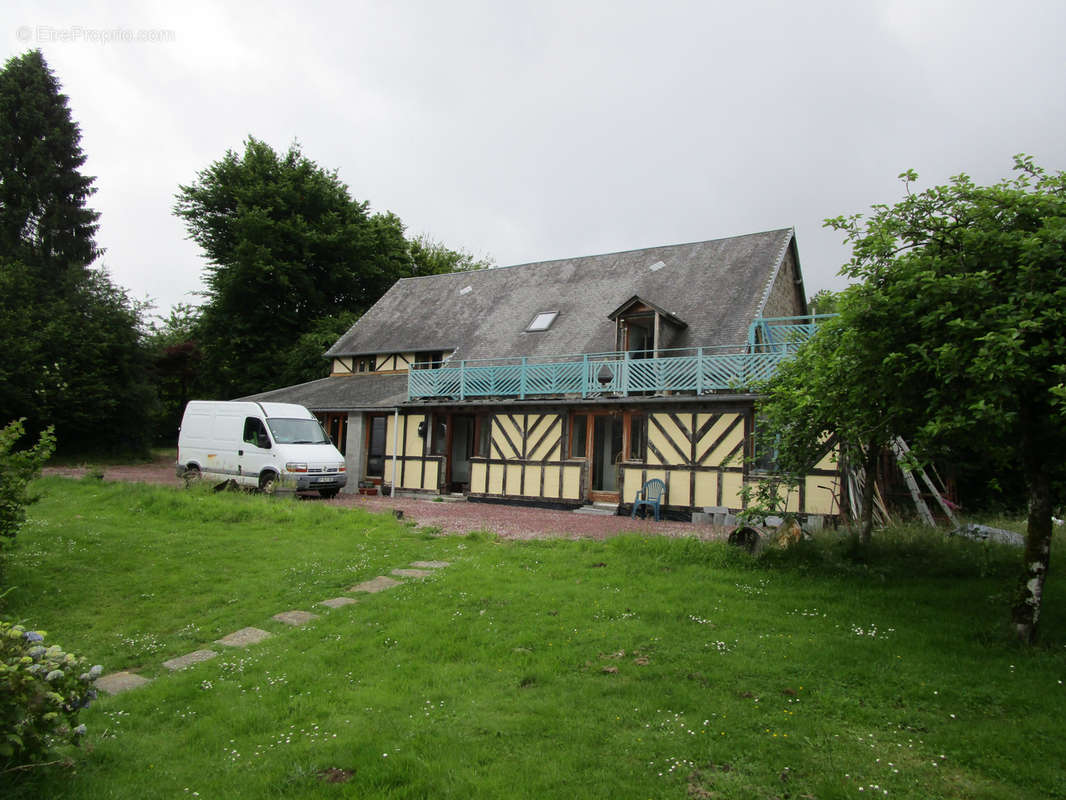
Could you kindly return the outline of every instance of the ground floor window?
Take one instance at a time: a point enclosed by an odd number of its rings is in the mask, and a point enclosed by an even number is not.
[[[332,443],[343,456],[346,452],[346,445],[348,425],[348,415],[345,413],[328,413],[316,414],[320,423],[326,432]]]
[[[382,478],[384,474],[384,469],[386,445],[386,436],[388,415],[372,415],[367,418],[367,449],[366,476],[372,478]]]

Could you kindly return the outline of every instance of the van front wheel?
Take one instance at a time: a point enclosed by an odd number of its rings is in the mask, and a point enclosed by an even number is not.
[[[264,494],[275,494],[278,487],[278,477],[277,473],[271,472],[265,472],[260,476],[259,483],[259,490]]]

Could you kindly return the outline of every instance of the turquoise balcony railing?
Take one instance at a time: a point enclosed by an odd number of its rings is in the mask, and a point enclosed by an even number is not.
[[[598,353],[536,358],[481,359],[429,364],[408,373],[409,400],[435,398],[462,400],[489,397],[526,398],[565,395],[576,396],[645,394],[668,391],[681,392],[742,391],[772,376],[777,366],[813,334],[819,319],[815,317],[760,318],[751,325],[747,344],[729,347],[660,350],[653,358],[651,351]]]

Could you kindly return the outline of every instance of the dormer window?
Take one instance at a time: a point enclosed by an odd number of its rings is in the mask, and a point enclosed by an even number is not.
[[[539,332],[548,330],[558,315],[557,311],[539,312],[529,324],[526,329],[527,332]]]

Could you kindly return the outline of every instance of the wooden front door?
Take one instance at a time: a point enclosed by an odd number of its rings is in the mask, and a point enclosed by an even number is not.
[[[573,414],[571,421],[571,457],[584,457],[588,462],[586,491],[593,502],[618,502],[620,498],[620,465],[624,454],[623,430],[623,417],[622,413],[594,412]]]

